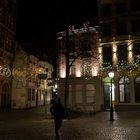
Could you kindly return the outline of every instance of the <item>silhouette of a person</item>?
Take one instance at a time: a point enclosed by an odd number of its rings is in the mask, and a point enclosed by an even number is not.
[[[61,103],[60,98],[57,98],[51,101],[52,105],[50,108],[50,111],[54,118],[55,128],[55,133],[57,138],[59,139],[59,130],[62,124],[62,120],[63,120],[65,114],[65,110],[63,105]]]

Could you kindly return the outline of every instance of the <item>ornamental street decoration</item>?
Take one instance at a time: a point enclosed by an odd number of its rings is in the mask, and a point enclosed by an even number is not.
[[[123,61],[123,60],[119,62],[115,65],[111,65],[110,63],[104,63],[100,65],[99,70],[99,76],[101,77],[105,77],[107,76],[109,72],[113,70],[115,72],[116,72],[117,75],[121,77],[126,75],[127,76],[131,76],[133,77],[139,75],[140,71],[140,57],[138,57],[135,62],[131,63],[129,63],[125,61]]]
[[[7,77],[7,78],[11,76],[11,72],[10,68],[9,68],[5,66],[0,66],[0,76],[2,76]]]
[[[25,68],[14,68],[12,72],[12,74],[14,78],[15,79],[19,81],[21,81],[29,79],[32,75],[31,76],[31,71],[29,69]]]

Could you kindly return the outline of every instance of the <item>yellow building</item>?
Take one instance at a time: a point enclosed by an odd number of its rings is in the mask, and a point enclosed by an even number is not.
[[[38,58],[32,55],[26,53],[21,47],[17,46],[16,50],[15,59],[13,65],[13,69],[12,73],[13,77],[12,88],[12,108],[16,109],[29,108],[40,106],[45,106],[50,104],[50,101],[52,97],[52,87],[50,86],[48,86],[48,79],[52,78],[53,66],[46,61],[42,61]]]

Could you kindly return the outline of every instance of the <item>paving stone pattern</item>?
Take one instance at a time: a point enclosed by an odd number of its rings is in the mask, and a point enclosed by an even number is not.
[[[140,140],[140,112],[115,112],[114,115],[114,121],[110,121],[109,118],[109,112],[100,112],[92,116],[88,115],[81,116],[77,118],[69,119],[64,119],[62,127],[60,131],[60,140]],[[12,111],[10,112],[0,112],[0,140],[56,140],[54,130],[54,126],[53,119],[47,118],[46,118],[45,114],[39,114],[33,111],[29,112],[25,111],[20,112]]]

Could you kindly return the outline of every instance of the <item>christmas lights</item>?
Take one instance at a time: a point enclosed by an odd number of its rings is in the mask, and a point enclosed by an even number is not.
[[[122,76],[133,76],[131,77],[137,76],[140,72],[140,56],[139,54],[136,58],[135,62],[131,63],[129,63],[125,61],[122,60],[117,63],[116,65],[112,65],[109,63],[104,63],[99,66],[99,76],[102,77],[106,77],[109,72],[109,71],[114,70],[112,71],[116,72],[117,75],[121,77]]]

